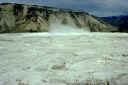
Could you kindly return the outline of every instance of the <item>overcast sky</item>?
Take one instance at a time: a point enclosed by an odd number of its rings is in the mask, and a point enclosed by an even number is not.
[[[0,0],[0,3],[8,2],[15,3],[31,4],[41,5],[44,6],[44,5],[47,6],[57,7],[64,8],[68,8],[79,9],[84,10],[90,13],[91,14],[98,16],[107,16],[120,15],[124,15],[128,14],[128,0]]]

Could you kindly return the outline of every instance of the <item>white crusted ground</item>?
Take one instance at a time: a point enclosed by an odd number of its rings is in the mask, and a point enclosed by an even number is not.
[[[53,34],[43,33],[22,33],[18,34],[14,33],[16,34],[0,34],[0,85],[128,85],[128,34],[113,33],[91,33],[79,34],[75,33],[65,34],[57,34],[51,33]]]

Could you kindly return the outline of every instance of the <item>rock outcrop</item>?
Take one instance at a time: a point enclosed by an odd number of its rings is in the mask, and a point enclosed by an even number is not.
[[[0,31],[1,33],[8,32],[48,32],[50,29],[50,25],[54,22],[59,22],[59,24],[67,25],[73,27],[82,29],[91,31],[92,32],[109,32],[116,31],[113,26],[107,24],[95,17],[85,12],[80,11],[80,10],[62,9],[50,7],[43,6],[29,5],[18,4],[2,3],[4,4],[0,4]]]

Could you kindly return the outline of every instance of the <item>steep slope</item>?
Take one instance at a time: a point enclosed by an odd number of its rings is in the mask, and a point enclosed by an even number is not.
[[[63,9],[48,7],[43,6],[39,6],[33,5],[34,6],[28,5],[18,4],[2,3],[4,4],[0,4],[0,30],[1,34],[3,32],[46,32],[50,31],[50,27],[51,28],[53,24],[60,25],[70,26],[70,27],[82,29],[86,31],[97,32],[108,32],[115,31],[114,27],[111,26],[107,24],[100,20],[99,20],[85,12],[79,11],[80,10]],[[59,29],[58,27],[57,29]]]

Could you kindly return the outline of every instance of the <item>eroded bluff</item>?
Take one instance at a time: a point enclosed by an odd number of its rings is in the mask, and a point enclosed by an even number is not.
[[[57,23],[67,25],[73,27],[75,27],[81,29],[88,30],[92,32],[109,32],[116,31],[114,27],[108,24],[107,24],[98,18],[89,14],[88,13],[77,10],[66,9],[52,8],[53,7],[40,6],[32,5],[34,6],[28,5],[18,4],[2,3],[4,4],[0,4],[0,31],[1,33],[8,32],[48,32],[50,29],[50,25],[54,23]],[[57,29],[59,29],[58,27]]]

